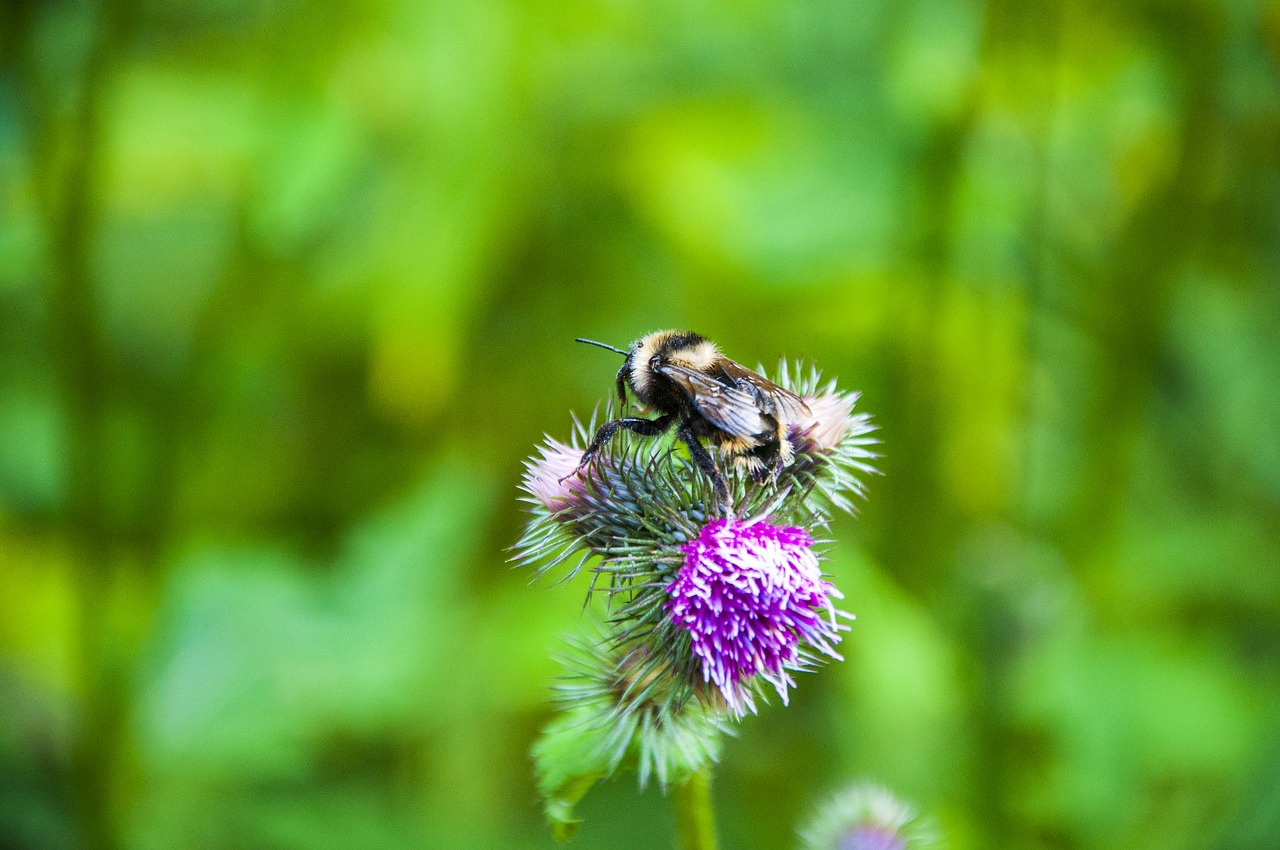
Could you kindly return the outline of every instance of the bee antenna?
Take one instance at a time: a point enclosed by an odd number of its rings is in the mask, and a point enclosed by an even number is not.
[[[592,340],[581,338],[575,338],[575,341],[578,342],[596,346],[624,355],[630,353],[607,344]]]

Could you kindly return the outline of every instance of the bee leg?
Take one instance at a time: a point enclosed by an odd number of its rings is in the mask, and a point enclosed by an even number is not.
[[[642,436],[656,436],[668,430],[675,417],[671,415],[665,415],[654,420],[635,417],[630,417],[607,422],[599,428],[590,444],[585,451],[577,468],[559,481],[563,481],[578,473],[588,465],[597,453],[620,429],[624,428]]]
[[[618,372],[615,379],[616,391],[622,408],[625,409],[627,401],[626,389],[627,387],[627,380],[629,373],[629,357],[627,362]]]
[[[688,448],[692,459],[702,472],[711,478],[722,513],[727,516],[730,514],[730,497],[727,480],[718,468],[714,460],[694,434],[687,424],[682,424],[677,431],[677,436]]]

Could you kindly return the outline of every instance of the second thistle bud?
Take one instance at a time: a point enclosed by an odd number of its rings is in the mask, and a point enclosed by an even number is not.
[[[937,831],[931,821],[920,818],[911,807],[900,801],[884,788],[868,782],[862,782],[839,791],[818,809],[800,833],[804,850],[936,850],[940,847]]]

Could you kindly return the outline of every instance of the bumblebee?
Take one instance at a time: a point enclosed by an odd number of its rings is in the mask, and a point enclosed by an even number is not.
[[[729,504],[728,482],[701,440],[714,444],[725,461],[750,474],[757,483],[776,478],[793,459],[794,447],[788,436],[788,428],[810,412],[802,398],[722,355],[714,343],[690,331],[670,330],[651,333],[632,343],[627,351],[588,339],[575,340],[626,355],[615,381],[618,398],[625,408],[628,388],[643,407],[659,414],[656,418],[627,417],[604,423],[585,451],[577,471],[583,470],[613,435],[624,428],[642,436],[659,436],[675,426],[677,437],[687,446],[693,461],[711,480],[722,505]]]

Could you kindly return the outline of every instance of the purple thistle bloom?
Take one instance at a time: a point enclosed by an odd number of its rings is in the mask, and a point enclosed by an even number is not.
[[[726,519],[704,525],[698,537],[681,547],[686,555],[682,569],[666,589],[670,598],[663,606],[670,619],[691,634],[693,653],[701,660],[704,680],[716,684],[734,715],[741,717],[756,710],[749,680],[757,674],[774,686],[785,705],[788,700],[788,687],[796,686],[788,671],[800,667],[800,642],[839,660],[834,646],[840,639],[835,610],[831,598],[841,598],[839,591],[822,577],[812,538],[803,527],[775,526],[762,521],[748,524]]]
[[[904,840],[891,829],[870,825],[860,825],[840,838],[839,850],[905,850],[906,844]]]

